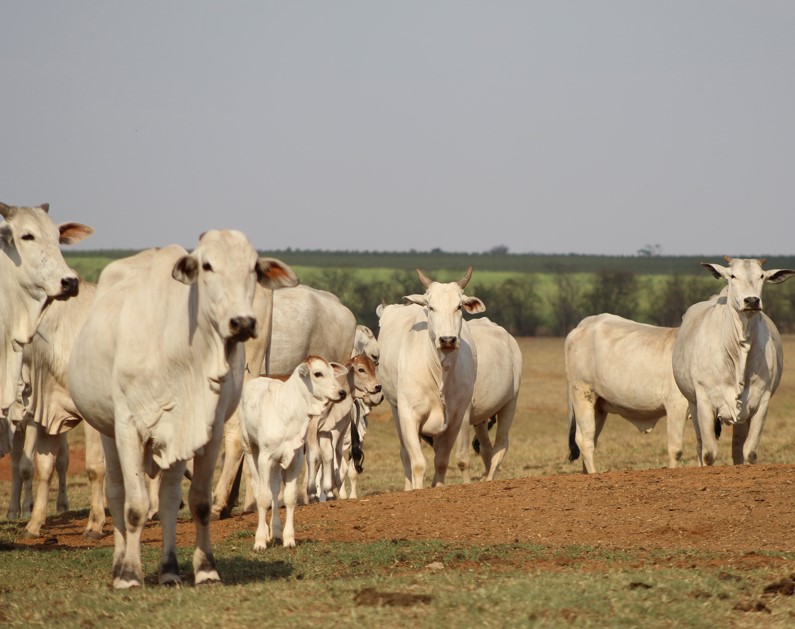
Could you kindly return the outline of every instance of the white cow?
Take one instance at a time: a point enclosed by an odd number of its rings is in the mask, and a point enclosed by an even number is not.
[[[339,381],[347,396],[340,402],[330,405],[326,413],[315,416],[310,422],[307,436],[306,449],[307,470],[306,479],[307,498],[310,502],[319,501],[322,492],[326,498],[339,498],[342,484],[341,470],[346,436],[350,435],[351,427],[358,419],[360,408],[356,403],[366,398],[381,401],[383,397],[376,372],[376,363],[366,354],[358,354],[344,363],[347,373]],[[317,484],[318,463],[322,474],[320,489]]]
[[[0,415],[4,415],[17,398],[21,376],[23,347],[30,343],[45,311],[57,299],[68,299],[78,293],[78,276],[64,261],[58,245],[76,243],[93,233],[93,228],[77,223],[55,224],[49,216],[49,204],[33,207],[13,207],[0,202],[0,214],[5,219],[0,225],[0,343]]]
[[[159,573],[160,584],[181,584],[176,554],[176,522],[186,461],[193,458],[193,473],[188,500],[197,533],[193,564],[196,584],[219,581],[209,537],[211,482],[225,422],[236,409],[242,391],[245,366],[244,342],[258,333],[252,305],[257,282],[273,289],[291,276],[280,261],[260,259],[244,234],[230,229],[204,232],[192,254],[176,245],[146,251],[108,265],[101,274],[95,301],[75,342],[69,362],[69,391],[82,417],[101,432],[107,467],[107,494],[114,526],[113,587],[124,588],[144,585],[139,543],[149,505],[144,476],[162,472],[159,513],[163,534],[163,553]]]
[[[25,537],[38,537],[46,518],[50,483],[57,459],[65,455],[68,463],[67,433],[83,420],[69,394],[67,378],[68,362],[74,341],[85,320],[94,299],[96,287],[93,283],[81,282],[78,295],[66,301],[55,302],[45,313],[34,339],[25,349],[25,361],[29,366],[30,390],[27,407],[35,427],[33,444],[25,444],[29,451],[35,446],[35,467],[38,480],[33,512],[25,530]],[[99,432],[86,424],[86,470],[91,488],[91,505],[85,536],[97,539],[102,537],[105,519],[104,500],[105,463]]]
[[[343,363],[350,356],[354,341],[356,321],[352,312],[332,293],[302,285],[276,291],[273,295],[272,319],[263,324],[263,328],[271,327],[269,347],[261,368],[258,363],[249,361],[249,367],[255,376],[261,374],[289,375],[309,355],[322,356],[333,362]],[[233,490],[236,478],[242,471],[243,452],[238,421],[233,417],[224,427],[224,454],[221,472],[213,494],[213,514],[221,518],[230,516],[237,492]],[[249,490],[244,506],[244,512],[254,508],[253,493]]]
[[[284,547],[295,547],[294,512],[297,501],[297,484],[303,461],[303,452],[310,418],[325,413],[329,404],[345,399],[346,393],[336,379],[346,374],[345,366],[316,356],[310,356],[297,367],[286,381],[265,377],[254,378],[245,385],[241,406],[241,435],[255,493],[259,517],[254,546],[254,550],[265,550],[268,541],[282,537]],[[278,503],[282,482],[284,483],[284,501],[286,509],[285,526],[282,534]],[[269,506],[271,510],[271,526],[269,531],[266,519]]]
[[[469,463],[469,427],[473,425],[479,444],[479,451],[485,467],[486,481],[494,479],[507,452],[509,441],[509,433],[516,410],[522,375],[522,354],[516,339],[502,327],[484,317],[468,321],[468,326],[476,347],[477,374],[469,417],[469,423],[462,424],[457,444],[457,460],[465,483],[470,482]],[[488,430],[489,422],[494,417],[497,425],[495,441],[492,446]]]
[[[571,461],[576,460],[582,451],[584,472],[595,473],[594,450],[609,413],[615,413],[630,421],[640,432],[649,433],[661,418],[666,415],[669,467],[675,468],[682,455],[683,435],[688,413],[688,405],[675,382],[671,365],[673,346],[678,329],[641,324],[612,314],[601,314],[584,318],[565,340],[565,353],[570,429],[569,444]]]
[[[420,434],[433,437],[435,475],[433,481],[434,487],[444,483],[450,455],[463,421],[467,421],[476,378],[476,357],[474,343],[467,324],[463,319],[463,311],[473,314],[485,311],[484,303],[479,298],[466,296],[463,289],[471,278],[472,266],[458,282],[442,283],[433,281],[417,268],[417,274],[427,292],[404,297],[406,305],[379,306],[377,310],[380,328],[378,342],[382,353],[378,371],[384,394],[390,405],[400,442],[406,490],[423,488],[426,465],[420,442]]]
[[[685,314],[674,343],[672,363],[675,381],[688,402],[692,420],[696,430],[699,465],[712,465],[717,458],[716,421],[733,426],[732,452],[734,464],[756,463],[759,441],[766,417],[769,401],[779,384],[783,367],[783,351],[778,331],[772,322],[763,312],[762,289],[765,282],[780,283],[795,274],[794,270],[763,270],[765,260],[732,258],[725,256],[728,267],[716,264],[702,263],[717,278],[726,280],[729,284],[718,296],[690,307]]]

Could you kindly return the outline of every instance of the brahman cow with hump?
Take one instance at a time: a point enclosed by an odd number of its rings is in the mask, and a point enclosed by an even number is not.
[[[308,356],[284,381],[264,376],[250,380],[244,388],[240,411],[241,436],[249,467],[259,515],[254,550],[264,550],[268,541],[282,537],[284,547],[295,547],[294,512],[297,501],[298,478],[303,464],[303,454],[309,425],[312,419],[326,413],[330,404],[343,400],[348,396],[337,380],[348,372],[344,366],[317,356]],[[278,499],[283,482],[284,486],[283,496],[286,509],[285,526],[282,532],[278,509]],[[269,507],[271,511],[271,526],[269,531],[266,519]]]
[[[470,482],[469,463],[469,427],[473,425],[479,444],[479,453],[484,463],[486,481],[494,479],[507,452],[509,441],[509,433],[516,410],[522,375],[522,354],[516,339],[502,327],[484,317],[468,321],[468,326],[476,347],[477,373],[468,423],[462,424],[457,444],[457,462],[465,483]],[[497,427],[494,445],[490,441],[488,424],[495,417]]]
[[[691,417],[696,431],[699,465],[712,465],[717,457],[716,427],[721,423],[733,426],[732,455],[734,464],[756,463],[757,450],[770,399],[779,384],[783,367],[783,349],[778,331],[773,323],[763,312],[762,291],[765,282],[780,283],[795,274],[795,269],[763,270],[764,259],[739,259],[726,256],[727,267],[718,264],[702,263],[717,278],[726,280],[729,284],[718,296],[691,306],[685,314],[674,343],[672,362],[675,382],[688,401]]]
[[[262,328],[270,328],[270,335],[258,363],[254,357],[249,361],[249,368],[253,376],[264,374],[289,374],[309,355],[321,356],[333,362],[343,363],[350,356],[354,341],[356,321],[352,312],[333,293],[302,285],[280,289],[272,294],[272,309]],[[237,495],[235,479],[242,475],[243,454],[238,417],[233,417],[224,427],[224,453],[222,469],[213,494],[213,514],[221,518],[229,517]],[[243,511],[254,510],[254,493],[248,490]]]
[[[159,513],[163,532],[163,553],[159,573],[160,584],[181,583],[176,554],[176,521],[181,499],[180,484],[188,459],[193,458],[193,474],[188,501],[197,533],[193,564],[196,584],[219,581],[209,537],[211,481],[222,436],[223,424],[237,408],[242,390],[245,367],[244,342],[259,333],[252,304],[257,283],[274,289],[291,277],[281,261],[259,258],[243,232],[214,229],[203,234],[192,254],[177,245],[149,250],[108,265],[100,276],[96,298],[73,347],[69,365],[69,391],[82,417],[101,432],[107,467],[107,494],[114,526],[113,586],[118,589],[144,585],[139,544],[149,505],[144,477],[162,472]]]
[[[606,313],[584,318],[566,337],[564,350],[570,427],[569,445],[571,462],[582,452],[584,472],[595,473],[594,450],[609,413],[615,413],[630,421],[640,432],[649,433],[661,418],[666,415],[669,467],[675,468],[682,455],[683,435],[689,406],[676,385],[671,366],[672,347],[678,330],[639,323],[611,314]]]
[[[77,223],[54,224],[48,213],[49,204],[33,207],[13,207],[0,202],[0,214],[5,219],[0,225],[0,344],[0,414],[4,415],[17,398],[21,378],[23,347],[30,343],[47,308],[55,299],[67,299],[78,294],[78,276],[64,261],[59,245],[76,243],[93,233],[93,228]]]
[[[420,434],[432,437],[435,454],[433,486],[444,484],[449,458],[463,421],[467,421],[476,378],[476,357],[473,339],[463,315],[464,311],[471,314],[482,312],[486,309],[481,299],[464,295],[464,289],[473,274],[470,267],[458,282],[442,283],[433,281],[417,268],[417,275],[426,289],[426,293],[404,297],[405,305],[378,306],[380,330],[378,340],[381,351],[378,373],[385,397],[389,401],[400,442],[406,490],[423,488],[426,465],[420,442]]]

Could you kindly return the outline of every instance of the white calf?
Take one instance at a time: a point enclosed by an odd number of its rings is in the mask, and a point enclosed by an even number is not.
[[[240,410],[241,438],[256,498],[259,516],[254,547],[255,551],[265,549],[268,541],[282,537],[284,547],[295,547],[295,540],[293,519],[297,498],[297,483],[303,460],[303,451],[310,418],[325,413],[329,404],[344,399],[346,394],[336,379],[346,373],[345,366],[311,355],[296,368],[285,381],[268,377],[260,377],[248,381],[244,387]],[[278,509],[278,498],[283,481],[284,485],[283,497],[286,509],[285,527],[282,533]],[[268,507],[272,509],[270,531],[266,522]]]

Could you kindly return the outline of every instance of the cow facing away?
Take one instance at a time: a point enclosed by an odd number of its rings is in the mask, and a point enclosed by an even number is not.
[[[309,355],[324,356],[328,361],[343,363],[350,357],[354,341],[356,323],[355,316],[334,294],[304,285],[276,290],[272,296],[272,317],[268,324],[271,329],[265,358],[258,363],[249,362],[249,368],[255,376],[261,374],[289,374]],[[214,500],[212,509],[213,515],[220,518],[229,517],[236,498],[235,480],[242,471],[243,454],[239,423],[234,416],[224,427],[224,453],[222,469],[213,494]],[[248,491],[244,511],[252,510],[254,506],[253,492]]]
[[[285,547],[295,547],[294,512],[297,501],[298,478],[303,464],[303,452],[309,423],[312,418],[326,413],[329,404],[346,399],[346,392],[336,380],[346,374],[346,368],[341,364],[328,361],[322,357],[310,356],[297,366],[286,381],[265,377],[254,378],[246,384],[241,405],[241,435],[255,493],[258,512],[258,526],[255,537],[254,550],[264,550],[268,542],[281,537]],[[282,531],[277,500],[283,483],[284,487],[283,497],[286,509],[285,525]],[[271,511],[271,525],[269,530],[266,519],[269,507]]]
[[[427,292],[404,297],[405,305],[378,306],[380,330],[378,340],[381,351],[378,373],[385,397],[390,405],[400,443],[406,490],[423,488],[426,465],[420,442],[420,433],[433,438],[435,474],[433,480],[434,487],[444,483],[450,455],[463,421],[467,421],[476,378],[476,359],[474,342],[462,312],[473,314],[485,311],[484,303],[479,298],[466,296],[463,291],[472,276],[472,266],[457,282],[443,283],[433,281],[417,268],[417,274]]]
[[[245,365],[244,342],[258,333],[252,305],[256,283],[275,289],[288,275],[284,265],[275,260],[261,261],[245,235],[238,231],[212,230],[203,234],[192,254],[176,245],[150,250],[110,263],[100,275],[96,298],[74,344],[69,365],[69,391],[82,417],[101,432],[107,467],[107,494],[114,526],[113,587],[124,588],[144,585],[139,542],[149,505],[144,475],[154,476],[162,469],[159,512],[163,535],[163,551],[158,580],[162,584],[181,583],[176,554],[176,523],[181,497],[180,484],[188,459],[193,458],[193,473],[188,500],[197,535],[193,563],[196,584],[219,581],[209,535],[212,477],[222,436],[223,424],[236,409],[242,390]]]
[[[462,473],[464,482],[470,482],[469,463],[469,426],[474,427],[479,444],[479,453],[484,463],[486,481],[494,479],[507,452],[509,443],[509,432],[515,413],[521,384],[522,368],[522,355],[517,341],[502,327],[484,317],[467,321],[476,349],[477,373],[468,424],[463,424],[457,443],[458,466]],[[495,417],[497,426],[494,445],[492,445],[488,430],[488,422]]]
[[[718,296],[691,306],[686,312],[673,345],[673,372],[676,383],[688,402],[691,416],[696,431],[699,465],[712,465],[717,458],[716,421],[733,426],[732,457],[735,464],[756,463],[759,442],[771,397],[779,385],[783,367],[783,349],[778,331],[773,323],[763,312],[762,291],[765,282],[780,283],[794,275],[795,271],[787,269],[763,270],[764,259],[741,259],[725,256],[728,267],[717,264],[702,263],[716,278],[726,280],[728,285]]]
[[[663,416],[667,416],[668,467],[675,468],[682,455],[683,436],[689,406],[675,382],[671,365],[673,345],[677,329],[642,324],[611,314],[601,314],[584,318],[566,338],[564,348],[570,428],[570,461],[576,460],[581,452],[583,459],[583,472],[595,473],[594,451],[608,414],[613,413],[622,416],[643,433],[649,433]]]
[[[77,223],[55,224],[49,216],[49,204],[33,207],[15,207],[0,203],[0,215],[5,219],[0,225],[0,344],[0,414],[6,415],[8,408],[16,401],[21,379],[23,347],[30,343],[45,311],[57,299],[68,299],[78,293],[78,276],[64,261],[59,245],[76,243],[93,233],[93,228]]]
[[[377,339],[372,331],[368,326],[361,325],[356,325],[353,350],[352,349],[351,357],[364,354],[370,358],[377,366],[380,359],[380,348]]]

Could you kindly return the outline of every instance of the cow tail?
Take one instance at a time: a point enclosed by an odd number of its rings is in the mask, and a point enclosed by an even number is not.
[[[715,436],[716,440],[719,439],[722,431],[722,423],[720,419],[716,417],[714,431],[715,429]]]
[[[363,471],[364,452],[361,446],[361,442],[355,420],[351,424],[351,459],[354,465],[355,470],[360,475]]]
[[[569,442],[569,462],[572,462],[578,459],[580,455],[580,450],[576,442],[576,421],[573,406],[571,402],[571,398],[569,396],[568,403],[568,412],[570,421]]]

